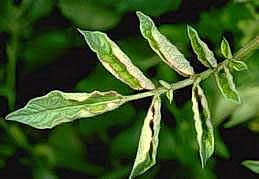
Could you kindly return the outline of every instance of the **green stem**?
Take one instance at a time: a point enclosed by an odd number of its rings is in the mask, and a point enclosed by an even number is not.
[[[139,93],[134,95],[126,96],[126,100],[129,101],[140,99],[148,97],[153,96],[158,92],[156,92],[157,90],[156,88],[156,90],[148,91],[147,92]]]
[[[193,84],[198,77],[199,79],[200,77],[201,81],[207,79],[213,73],[220,68],[226,63],[230,60],[228,59],[226,59],[226,60],[219,64],[216,68],[212,69],[209,69],[201,73],[197,74],[194,75],[187,79],[171,84],[171,88],[170,89],[164,88],[166,87],[161,87],[151,91],[140,93],[133,95],[127,96],[127,100],[130,101],[148,97],[165,93],[170,90],[175,90],[183,88],[189,86]],[[254,50],[259,49],[259,36],[258,36],[252,40],[248,43],[246,45],[233,55],[233,59],[236,60],[244,60],[249,57]]]
[[[6,95],[8,99],[9,106],[12,110],[14,108],[15,104],[15,93],[16,75],[16,63],[18,44],[18,37],[14,34],[13,34],[8,44],[7,45],[7,55],[8,59],[7,68],[7,75],[6,82],[7,90]]]

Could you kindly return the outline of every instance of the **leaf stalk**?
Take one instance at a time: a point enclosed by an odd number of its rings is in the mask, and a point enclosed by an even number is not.
[[[259,35],[249,42],[243,47],[240,49],[234,54],[232,59],[226,59],[215,68],[206,70],[206,71],[194,75],[189,77],[189,78],[171,84],[171,88],[169,89],[168,89],[164,87],[160,87],[150,91],[145,92],[132,95],[130,95],[126,97],[128,101],[136,100],[152,96],[156,95],[160,95],[165,93],[171,90],[177,90],[183,88],[184,88],[193,84],[197,78],[200,78],[201,80],[202,81],[210,77],[212,73],[213,73],[223,67],[223,65],[228,63],[231,60],[238,60],[240,61],[245,60],[251,55],[254,50],[259,49]]]

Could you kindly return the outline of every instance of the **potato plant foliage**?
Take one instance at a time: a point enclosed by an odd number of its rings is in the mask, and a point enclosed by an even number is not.
[[[159,30],[155,25],[151,18],[141,12],[136,12],[140,22],[140,30],[142,35],[147,41],[152,49],[170,68],[187,79],[171,84],[159,79],[160,85],[156,85],[136,66],[132,63],[130,58],[119,48],[117,44],[108,37],[105,33],[97,31],[87,31],[79,29],[79,31],[92,51],[94,51],[102,64],[113,76],[133,89],[138,91],[143,90],[146,91],[137,94],[126,96],[114,91],[94,91],[90,93],[67,93],[59,91],[53,91],[44,96],[33,99],[23,108],[13,112],[6,116],[5,120],[17,121],[31,126],[40,129],[52,128],[60,124],[73,121],[80,118],[87,118],[102,114],[115,109],[127,102],[147,97],[152,97],[153,99],[144,121],[140,137],[135,161],[131,172],[128,178],[133,178],[142,174],[155,165],[157,152],[159,143],[159,136],[161,116],[161,95],[165,94],[169,101],[172,102],[174,90],[180,89],[192,85],[192,106],[194,117],[194,124],[196,131],[196,135],[202,167],[205,167],[207,162],[214,152],[214,132],[208,103],[201,84],[204,79],[214,75],[216,83],[220,91],[225,98],[236,103],[242,102],[236,89],[232,74],[232,70],[241,71],[247,69],[246,64],[235,57],[232,53],[227,40],[223,38],[221,46],[221,51],[222,55],[225,59],[222,63],[218,63],[213,52],[203,40],[199,36],[198,32],[192,27],[187,24],[187,32],[191,46],[199,61],[208,69],[200,74],[196,73],[193,67],[176,46],[169,41]],[[243,165],[254,165],[247,162]]]

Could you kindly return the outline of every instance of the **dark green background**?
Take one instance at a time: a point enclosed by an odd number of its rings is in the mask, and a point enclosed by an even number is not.
[[[44,95],[50,91],[57,89],[67,92],[80,91],[89,92],[95,90],[116,90],[125,95],[136,93],[128,87],[113,77],[101,66],[95,55],[85,43],[77,28],[103,31],[120,46],[140,69],[155,82],[162,79],[172,83],[184,79],[179,76],[158,58],[141,36],[139,29],[139,23],[134,11],[139,10],[151,16],[164,35],[182,51],[194,67],[196,72],[200,72],[206,69],[197,61],[188,41],[186,31],[186,24],[193,25],[199,32],[202,38],[216,54],[218,61],[224,60],[219,52],[219,46],[223,36],[227,38],[234,53],[259,33],[259,5],[257,0],[239,0],[233,1],[219,0],[89,0],[0,0],[0,109],[2,117],[15,109],[23,107],[31,98]],[[18,177],[23,178],[47,179],[86,178],[127,178],[134,161],[141,127],[151,99],[145,99],[129,103],[114,111],[91,119],[81,119],[69,124],[64,124],[51,130],[39,130],[17,123],[0,120],[0,177],[6,179]],[[190,87],[176,91],[173,104],[169,104],[166,98],[163,98],[162,113],[162,120],[157,165],[138,178],[193,178],[202,179],[225,178],[257,178],[259,177],[240,165],[243,160],[250,159],[259,159],[259,114],[257,110],[259,106],[259,62],[259,54],[257,50],[247,61],[249,71],[233,73],[245,107],[241,108],[225,101],[217,90],[213,77],[202,83],[208,99],[216,129],[216,152],[205,169],[201,169],[197,148],[190,98],[191,94]],[[245,122],[232,128],[224,128],[224,120],[232,119],[234,115]],[[245,95],[252,90],[254,95]],[[12,51],[16,47],[17,52]]]

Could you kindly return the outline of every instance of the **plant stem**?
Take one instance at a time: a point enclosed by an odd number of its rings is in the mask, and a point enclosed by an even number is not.
[[[7,69],[7,77],[6,86],[7,88],[6,95],[8,99],[9,106],[12,110],[14,108],[15,104],[15,93],[16,75],[16,61],[18,45],[18,37],[14,34],[13,34],[7,46],[7,54],[8,58]]]
[[[201,73],[197,74],[194,75],[187,79],[174,83],[171,84],[171,88],[169,89],[162,87],[155,89],[151,91],[140,93],[133,95],[128,96],[126,97],[128,101],[130,101],[148,97],[156,95],[160,95],[170,90],[175,90],[183,88],[193,84],[198,77],[199,79],[200,77],[201,81],[207,79],[213,73],[223,66],[223,65],[229,61],[229,59],[226,59],[215,68],[213,69],[209,69]],[[249,57],[254,50],[259,49],[259,36],[256,36],[254,39],[249,42],[243,47],[233,55],[233,60],[244,60]]]

